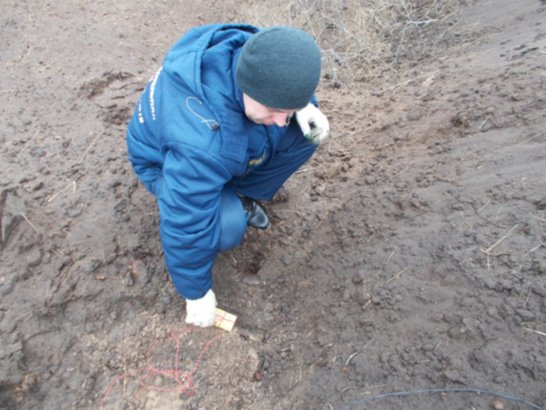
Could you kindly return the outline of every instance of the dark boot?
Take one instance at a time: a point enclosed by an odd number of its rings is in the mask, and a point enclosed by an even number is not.
[[[247,223],[248,225],[258,229],[267,229],[270,223],[269,219],[265,211],[258,203],[251,199],[246,197],[240,197],[247,217]]]

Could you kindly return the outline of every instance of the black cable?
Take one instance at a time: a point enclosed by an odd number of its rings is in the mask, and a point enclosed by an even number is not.
[[[495,392],[474,388],[441,388],[437,389],[424,389],[412,391],[406,391],[387,393],[365,398],[354,402],[350,404],[348,409],[351,410],[356,409],[356,406],[359,406],[369,402],[381,399],[393,397],[405,397],[423,394],[442,393],[474,393],[498,397],[508,400],[526,405],[535,410],[543,410],[542,407],[521,398],[502,393]]]

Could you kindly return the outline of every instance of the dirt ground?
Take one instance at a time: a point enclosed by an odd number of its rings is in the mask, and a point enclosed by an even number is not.
[[[346,84],[322,84],[317,96],[332,124],[332,136],[287,184],[288,200],[265,204],[274,224],[267,232],[250,231],[240,249],[219,256],[215,269],[215,290],[220,307],[239,316],[234,332],[184,326],[184,305],[165,272],[158,235],[158,220],[154,200],[136,180],[126,158],[125,125],[144,84],[160,64],[166,51],[186,29],[199,24],[222,21],[240,21],[249,2],[137,1],[53,2],[4,0],[0,6],[1,119],[0,150],[0,408],[15,409],[539,409],[545,407],[545,4],[537,0],[461,2],[459,18],[464,28],[447,44],[432,48],[421,58]]]

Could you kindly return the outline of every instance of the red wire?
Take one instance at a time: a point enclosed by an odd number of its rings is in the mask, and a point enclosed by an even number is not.
[[[216,336],[209,340],[201,350],[196,361],[191,371],[181,371],[179,368],[180,356],[181,352],[180,345],[180,337],[190,333],[195,329],[193,327],[187,326],[177,333],[171,330],[167,340],[173,340],[175,344],[175,354],[173,368],[156,368],[151,363],[152,359],[151,350],[159,343],[150,343],[146,355],[146,366],[130,372],[124,371],[123,375],[115,376],[108,386],[100,403],[100,410],[104,409],[106,402],[111,395],[114,388],[121,380],[126,380],[128,376],[137,378],[138,384],[145,389],[160,392],[177,392],[190,397],[194,394],[194,386],[192,378],[199,368],[203,357],[210,348],[212,344],[219,340],[224,334]],[[160,376],[164,379],[175,382],[175,387],[168,388],[160,386],[154,386],[145,382],[151,375]]]

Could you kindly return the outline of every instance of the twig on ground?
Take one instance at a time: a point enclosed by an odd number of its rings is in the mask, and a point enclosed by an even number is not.
[[[40,234],[40,232],[36,226],[30,221],[24,213],[20,213],[20,214],[25,220],[33,229],[36,233]]]
[[[544,218],[538,217],[534,215],[531,215],[531,217],[540,221],[544,223],[546,223],[546,219]]]
[[[529,300],[532,289],[532,285],[530,282],[529,288],[528,290],[526,299],[522,306],[524,308],[526,308],[527,305]]]
[[[545,245],[544,243],[540,243],[540,244],[536,246],[523,255],[523,257],[525,257],[532,253],[542,246],[546,246]]]
[[[516,224],[502,237],[487,249],[481,249],[481,253],[482,252],[488,255],[492,255],[491,251],[503,241],[509,237],[516,228],[520,226],[520,224]]]
[[[124,363],[123,383],[122,387],[122,391],[124,395],[125,394],[127,385],[127,367]]]
[[[94,138],[90,144],[83,153],[80,159],[80,162],[84,160],[86,158],[87,154],[95,144],[100,137],[102,135],[100,134]]]
[[[26,142],[20,152],[17,154],[16,159],[20,159],[19,158],[23,152],[24,152],[28,145],[29,145],[32,143],[39,133],[39,130],[35,132],[35,133],[28,142]]]
[[[511,254],[508,252],[501,252],[499,253],[490,253],[486,255],[496,257],[503,256],[507,256]],[[480,251],[484,253],[484,251],[482,250]]]
[[[510,228],[508,226],[502,225],[492,221],[489,219],[480,214],[480,211],[488,205],[488,203],[483,206],[479,209],[476,208],[474,204],[470,201],[466,201],[464,202],[469,203],[474,210],[477,216],[482,219],[496,227],[504,229]]]
[[[462,185],[457,183],[457,182],[447,179],[442,178],[436,175],[433,175],[433,178],[439,181],[448,183],[453,184],[456,186],[461,187]]]
[[[76,191],[76,181],[73,181],[70,183],[65,187],[50,197],[47,201],[48,203],[52,201],[59,195],[66,190],[72,186],[73,188],[73,193],[77,192]]]
[[[460,216],[462,220],[462,223],[465,227],[466,225],[468,229],[472,228],[472,225],[466,222],[464,215],[462,211],[460,211]]]
[[[311,170],[313,169],[309,167],[308,168],[304,168],[300,169],[297,171],[296,171],[294,175],[302,174],[310,171]]]
[[[390,255],[383,264],[380,270],[376,273],[377,275],[384,271],[385,266],[389,263],[389,262],[397,249],[396,247],[391,253]]]
[[[483,210],[489,205],[491,201],[489,199],[486,203],[477,210],[474,205],[473,203],[469,202],[477,212],[482,212],[482,210]]]
[[[491,129],[492,127],[485,129],[483,129],[487,122],[490,122],[493,126],[493,128],[501,128],[503,127],[499,125],[490,117],[492,116],[487,116],[483,121],[478,128],[479,131],[487,131]]]
[[[423,75],[420,75],[405,81],[399,83],[385,89],[382,91],[389,91],[397,88],[406,86],[411,83],[415,82],[421,79],[426,79],[434,76],[441,71],[437,70],[431,72],[430,72]]]
[[[515,145],[524,144],[534,140],[537,139],[543,140],[543,135],[539,134],[534,134],[534,135],[521,141],[515,142]]]
[[[29,55],[30,55],[31,49],[31,44],[28,44],[26,47],[26,52],[20,56],[16,59],[11,62],[11,65],[15,65],[20,63],[23,59]]]
[[[386,285],[394,280],[395,280],[399,277],[405,272],[409,269],[409,266],[408,266],[405,268],[397,274],[395,275],[387,281],[386,280]]]
[[[392,178],[395,178],[405,173],[414,166],[414,162],[411,162],[410,164],[402,169],[397,173],[392,176]]]
[[[546,337],[546,333],[545,332],[537,331],[537,330],[525,327],[523,327],[524,330],[538,334],[543,336]]]
[[[345,366],[347,366],[350,362],[352,358],[358,354],[358,352],[354,352],[356,353],[351,354],[346,361],[344,365]]]

